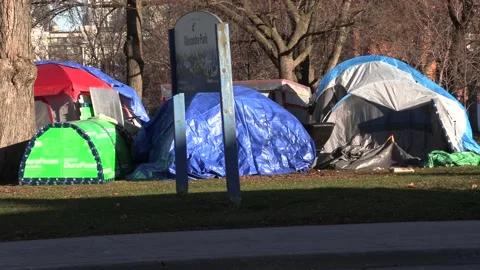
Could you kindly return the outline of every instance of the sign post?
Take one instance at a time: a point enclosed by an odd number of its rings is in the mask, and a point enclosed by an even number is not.
[[[205,11],[194,11],[186,14],[177,21],[174,28],[169,31],[169,36],[171,71],[172,91],[174,106],[175,154],[176,182],[177,194],[188,194],[188,174],[185,114],[185,95],[203,92],[216,92],[221,94],[221,107],[226,173],[227,191],[229,199],[236,204],[240,204],[241,198],[238,164],[238,157],[232,76],[228,24],[223,23],[215,14]]]

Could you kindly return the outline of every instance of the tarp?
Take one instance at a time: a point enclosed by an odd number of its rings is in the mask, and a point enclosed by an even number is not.
[[[424,165],[426,167],[442,167],[465,166],[467,165],[476,166],[480,165],[480,155],[476,153],[472,152],[464,152],[450,153],[443,151],[433,151],[427,155],[428,157]]]
[[[454,97],[441,87],[410,66],[399,60],[383,56],[370,55],[353,58],[342,63],[333,69],[323,78],[318,87],[314,117],[317,122],[332,122],[336,124],[331,136],[325,145],[324,152],[331,152],[340,147],[352,144],[356,145],[369,135],[376,146],[383,144],[389,136],[394,135],[396,143],[410,155],[424,159],[432,150],[443,150],[453,152],[471,151],[480,153],[480,146],[474,141],[471,128],[466,110]]]
[[[133,112],[137,116],[144,122],[148,122],[149,118],[147,113],[140,99],[133,88],[120,82],[116,80],[104,73],[99,69],[92,67],[86,66],[73,62],[63,62],[52,60],[44,60],[35,62],[36,65],[39,66],[50,63],[58,64],[61,65],[86,71],[96,77],[100,79],[120,93],[123,96],[129,99],[127,105]]]
[[[252,175],[259,174],[264,175],[288,173],[309,170],[315,158],[315,147],[313,141],[298,119],[276,103],[255,90],[240,86],[234,86],[235,113],[237,132],[239,175]],[[225,176],[225,168],[222,126],[220,108],[220,93],[199,93],[195,95],[186,95],[186,119],[188,163],[188,175],[192,178],[208,178]],[[173,100],[169,99],[156,114],[149,123],[143,126],[135,139],[136,160],[142,163],[138,166],[135,172],[127,178],[132,180],[149,179],[162,179],[174,177],[175,173],[173,106]]]
[[[318,169],[330,168],[337,169],[354,169],[358,170],[365,169],[371,169],[396,167],[419,166],[421,162],[420,158],[414,157],[406,152],[394,141],[394,137],[392,136],[382,145],[378,146],[372,143],[372,140],[367,138],[358,145],[352,145],[352,144],[337,148],[318,165],[317,166]]]
[[[37,97],[56,95],[63,92],[71,96],[75,102],[81,93],[89,93],[91,87],[96,88],[102,88],[112,90],[114,89],[102,80],[91,74],[81,69],[66,66],[58,64],[43,64],[41,65],[37,65],[37,77],[34,84],[34,95]]]

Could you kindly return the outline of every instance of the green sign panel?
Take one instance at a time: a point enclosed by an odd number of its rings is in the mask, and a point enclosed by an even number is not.
[[[28,159],[26,160],[24,177],[29,178],[76,178],[98,178],[97,168],[97,164],[86,140],[81,137],[74,129],[68,128],[50,128],[36,141]]]
[[[89,118],[91,119],[65,123],[55,123],[48,126],[33,137],[33,143],[27,148],[25,158],[21,165],[20,184],[59,184],[92,183],[108,181],[124,176],[133,170],[130,148],[124,134],[120,132],[120,128],[105,120],[101,119]]]

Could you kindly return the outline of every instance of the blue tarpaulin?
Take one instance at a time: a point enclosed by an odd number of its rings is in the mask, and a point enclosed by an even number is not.
[[[245,87],[235,86],[234,90],[239,166],[239,175],[268,175],[307,171],[311,166],[315,157],[315,148],[314,143],[310,136],[299,121],[290,113],[278,104],[256,91]],[[186,125],[188,172],[189,178],[209,178],[225,176],[225,167],[223,137],[219,93],[199,93],[195,95],[186,95],[185,100],[186,108]],[[135,154],[137,162],[141,163],[127,179],[132,180],[163,179],[174,178],[175,170],[173,103],[171,99],[166,102],[152,119],[140,130],[135,139]]]
[[[63,62],[52,60],[43,60],[35,62],[36,65],[39,65],[52,63],[70,67],[84,70],[102,80],[113,88],[123,96],[129,99],[127,106],[132,110],[134,115],[139,117],[139,119],[145,122],[149,122],[149,117],[140,99],[133,88],[120,82],[116,80],[104,73],[99,69],[92,67],[82,65],[75,62]],[[124,101],[124,99],[121,100]]]

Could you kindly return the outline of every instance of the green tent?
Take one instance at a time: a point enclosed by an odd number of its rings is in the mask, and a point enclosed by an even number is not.
[[[20,165],[19,184],[37,185],[46,184],[54,185],[61,184],[88,184],[105,183],[123,177],[133,170],[131,152],[132,138],[123,128],[103,118],[90,118],[90,119],[71,122],[61,122],[50,124],[39,130],[29,142]]]

